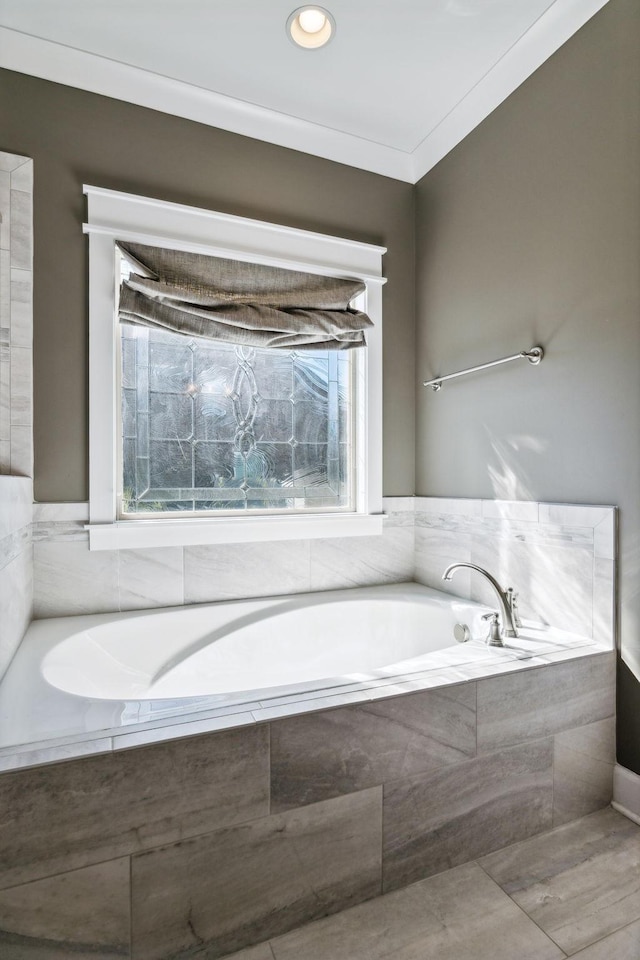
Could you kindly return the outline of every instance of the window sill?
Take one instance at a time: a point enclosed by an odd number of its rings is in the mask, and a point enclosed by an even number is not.
[[[310,539],[375,535],[382,535],[384,514],[317,514],[304,516],[237,518],[216,518],[177,520],[131,520],[100,524],[89,524],[85,527],[89,532],[89,547],[92,551],[230,543]]]

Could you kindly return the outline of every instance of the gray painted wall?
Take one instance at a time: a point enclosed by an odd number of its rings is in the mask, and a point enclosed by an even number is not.
[[[612,0],[608,5],[417,185],[417,380],[514,353],[540,342],[548,353],[540,368],[516,363],[446,385],[439,394],[417,388],[417,494],[462,497],[497,497],[619,505],[622,661],[620,671],[618,759],[640,773],[640,586],[640,44],[640,7],[635,0]]]
[[[412,494],[414,489],[414,232],[413,189],[410,185],[164,114],[12,72],[0,71],[2,110],[0,148],[34,158],[35,291],[34,296],[35,402],[35,494],[37,501],[87,500],[87,246],[80,227],[84,218],[83,182],[389,246],[384,268],[389,281],[384,291],[384,402],[385,494]]]

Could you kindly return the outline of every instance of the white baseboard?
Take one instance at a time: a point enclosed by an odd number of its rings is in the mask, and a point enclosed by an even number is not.
[[[636,823],[640,824],[640,776],[617,763],[614,768],[613,799],[612,804],[613,808]]]

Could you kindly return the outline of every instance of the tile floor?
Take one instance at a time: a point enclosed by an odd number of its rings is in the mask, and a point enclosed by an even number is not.
[[[227,960],[553,960],[570,957],[580,960],[640,960],[640,827],[608,807],[596,813],[472,862],[459,866],[333,916],[306,925],[274,939],[235,954]]]

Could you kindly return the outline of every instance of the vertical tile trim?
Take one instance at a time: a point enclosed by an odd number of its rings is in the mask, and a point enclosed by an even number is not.
[[[133,861],[131,854],[128,858],[129,864],[129,959],[133,958]]]
[[[268,811],[268,815],[272,815],[272,764],[271,760],[272,752],[272,723],[267,723],[267,753],[268,799],[267,807]]]

